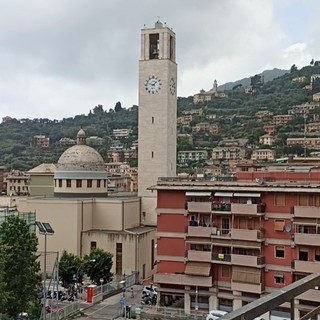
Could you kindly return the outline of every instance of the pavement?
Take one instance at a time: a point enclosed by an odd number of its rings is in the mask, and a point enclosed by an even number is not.
[[[143,288],[143,285],[135,285],[127,289],[126,293],[124,298],[123,293],[117,294],[106,299],[99,303],[93,305],[85,302],[81,302],[81,306],[84,310],[84,315],[76,319],[93,319],[97,320],[101,319],[112,319],[121,318],[123,314],[122,312],[123,308],[123,305],[132,305],[133,309],[135,304],[140,304],[141,300],[141,296]],[[131,288],[133,288],[133,296],[132,298]],[[121,299],[124,304],[121,304]]]

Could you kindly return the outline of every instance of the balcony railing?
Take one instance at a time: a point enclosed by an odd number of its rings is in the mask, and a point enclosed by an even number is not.
[[[295,244],[300,245],[305,245],[310,246],[314,245],[315,246],[319,246],[320,240],[320,234],[302,233],[295,233],[294,236],[294,240]]]
[[[320,218],[320,212],[319,207],[311,206],[294,206],[293,209],[293,213],[294,217],[311,218]]]
[[[211,262],[211,251],[207,251],[193,250],[188,250],[187,255],[187,257],[189,261],[206,262]]]
[[[188,226],[187,231],[188,236],[197,237],[203,237],[210,238],[211,236],[212,231],[212,227],[193,226]]]
[[[265,213],[266,206],[262,204],[250,204],[236,203],[232,203],[231,206],[231,210],[232,214],[237,214],[252,215],[261,214]]]
[[[212,260],[214,261],[227,262],[231,262],[231,254],[214,253],[212,253]]]
[[[194,276],[182,274],[162,273],[156,273],[154,276],[154,282],[162,284],[186,285],[190,286],[194,286],[211,287],[212,285],[212,276]]]
[[[187,208],[188,212],[203,213],[209,213],[211,212],[212,202],[196,202],[192,201],[194,202],[187,202]]]
[[[264,289],[264,288],[263,284],[254,284],[250,283],[238,282],[232,281],[231,284],[231,289],[235,291],[246,292],[252,293],[259,294],[263,293]]]
[[[213,203],[212,206],[212,211],[225,212],[231,212],[231,203]]]
[[[315,273],[320,272],[320,261],[308,261],[294,260],[293,267],[293,268],[296,272],[300,272]]]
[[[248,255],[232,254],[231,257],[231,263],[235,265],[245,266],[256,267],[263,267],[265,264],[265,257],[263,256],[254,256]]]
[[[231,239],[236,240],[255,241],[263,240],[264,236],[262,231],[261,230],[257,230],[239,229],[231,229]]]

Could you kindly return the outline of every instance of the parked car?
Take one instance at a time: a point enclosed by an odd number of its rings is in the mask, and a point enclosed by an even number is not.
[[[146,296],[148,295],[152,297],[155,295],[157,295],[157,288],[153,286],[144,286],[142,293],[142,296]]]
[[[227,314],[228,312],[220,310],[211,310],[210,312],[209,310],[208,316],[207,314],[206,320],[216,320],[223,316]]]

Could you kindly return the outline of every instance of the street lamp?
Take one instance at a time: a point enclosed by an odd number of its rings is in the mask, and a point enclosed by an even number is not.
[[[36,221],[35,223],[39,230],[39,233],[45,236],[44,249],[44,271],[43,282],[44,280],[43,289],[44,298],[43,305],[43,320],[47,319],[46,318],[46,301],[47,297],[46,278],[46,270],[47,256],[46,258],[47,252],[47,235],[53,235],[54,233],[54,231],[49,223]]]

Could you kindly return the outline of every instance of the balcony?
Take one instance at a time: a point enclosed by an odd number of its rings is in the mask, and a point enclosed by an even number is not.
[[[320,303],[320,290],[311,289],[307,291],[296,297],[298,299]]]
[[[212,253],[212,261],[216,262],[214,263],[220,262],[226,264],[224,263],[230,264],[231,260],[231,254],[214,253]]]
[[[265,263],[265,257],[263,256],[252,256],[248,255],[232,254],[231,257],[231,263],[235,265],[253,267],[257,267],[261,268],[264,267]]]
[[[232,281],[231,284],[231,289],[235,291],[246,292],[252,293],[259,294],[263,293],[264,289],[264,288],[262,284],[257,284],[238,282]]]
[[[210,238],[211,236],[212,231],[212,227],[208,227],[194,226],[188,226],[187,233],[188,236],[193,237],[203,237]]]
[[[255,215],[259,214],[260,215],[265,213],[265,205],[259,204],[250,204],[236,203],[232,203],[231,206],[231,210],[232,214],[249,215]]]
[[[212,202],[187,202],[187,208],[188,212],[193,213],[211,213]]]
[[[188,260],[191,261],[207,262],[211,262],[211,251],[206,251],[192,250],[188,250],[187,255]]]
[[[212,285],[212,278],[210,275],[209,277],[203,276],[192,276],[183,274],[161,273],[156,273],[154,276],[154,282],[157,283],[164,284],[183,285],[194,286],[211,287]]]
[[[259,230],[238,229],[237,229],[231,229],[231,239],[235,240],[254,241],[262,241],[263,239],[263,232]]]
[[[311,245],[319,246],[320,240],[320,234],[302,233],[295,233],[294,236],[294,240],[295,244],[300,245],[313,246]]]
[[[231,213],[231,203],[213,203],[212,206],[212,211],[217,212],[224,212]]]
[[[309,218],[320,218],[320,212],[319,207],[309,206],[295,206],[294,205],[293,210],[294,217]]]
[[[311,273],[315,273],[320,272],[320,261],[308,261],[294,260],[294,270],[297,272],[301,272],[306,273],[304,272]]]

